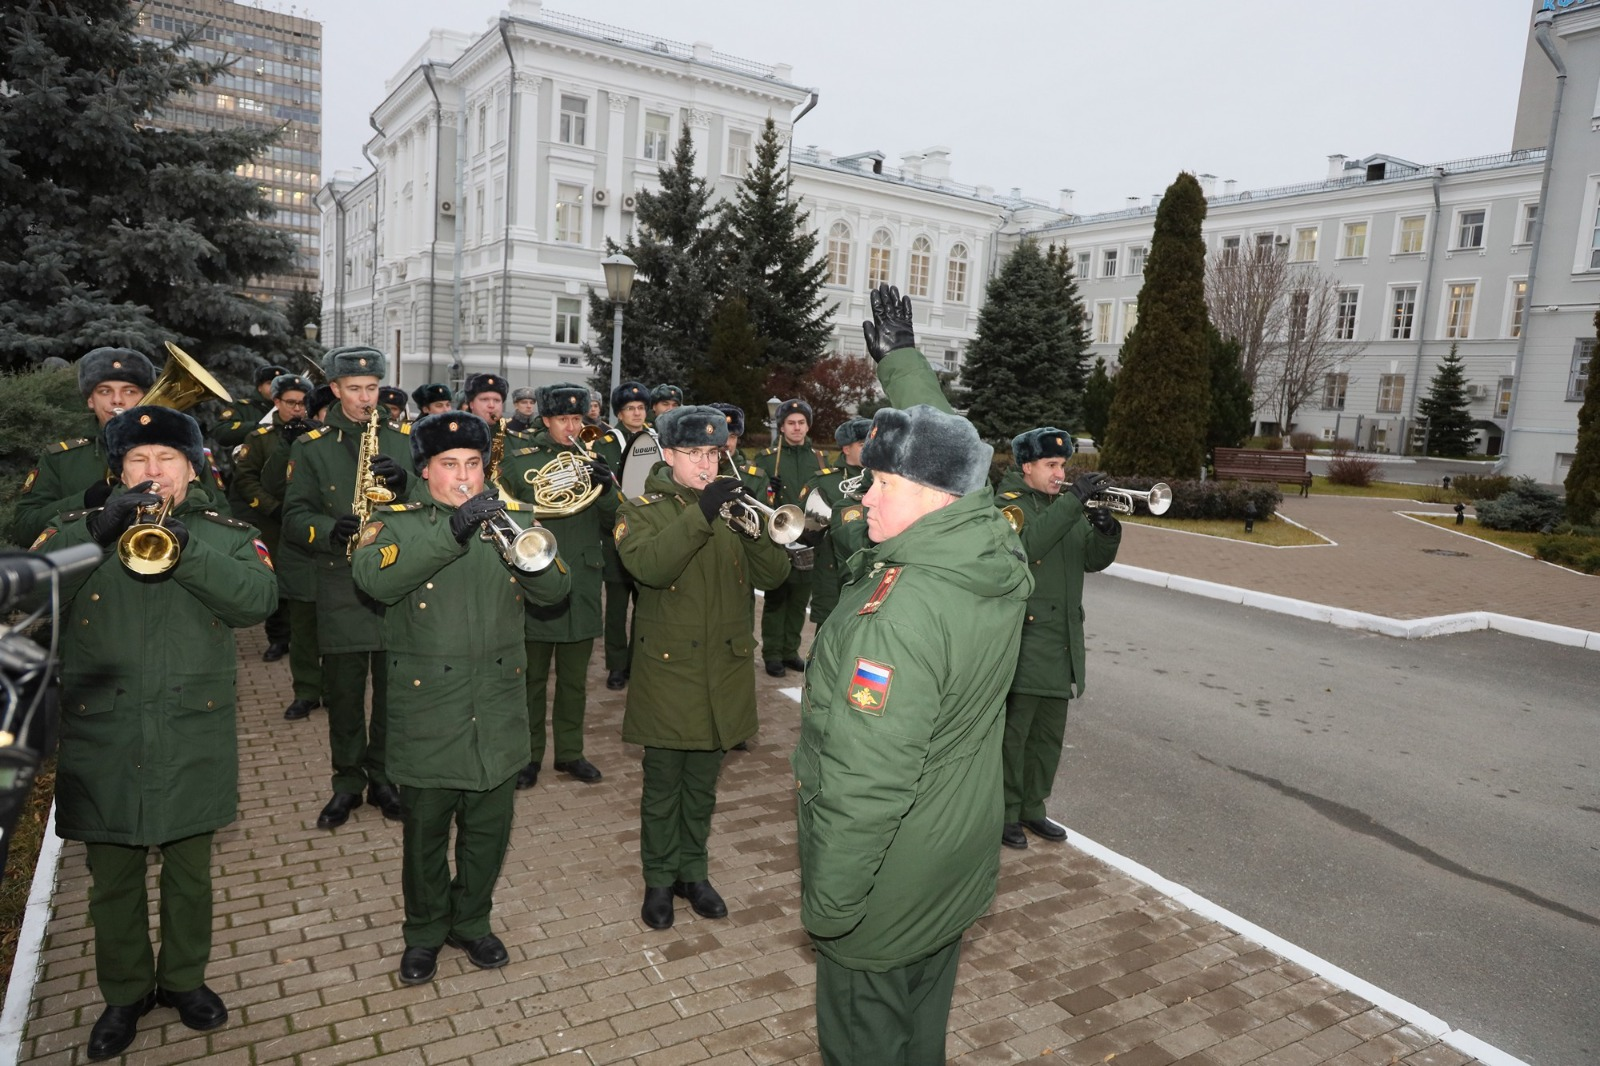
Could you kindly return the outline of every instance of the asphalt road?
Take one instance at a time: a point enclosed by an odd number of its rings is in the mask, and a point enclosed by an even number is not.
[[[1336,628],[1105,577],[1090,577],[1087,594],[1089,692],[1071,705],[1067,754],[1049,807],[1062,822],[1369,981],[1538,1066],[1600,1063],[1600,655],[1488,632],[1409,642]]]

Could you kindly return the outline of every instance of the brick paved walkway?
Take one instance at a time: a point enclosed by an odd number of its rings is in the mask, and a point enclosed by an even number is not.
[[[548,1058],[581,1063],[815,1063],[812,956],[799,923],[789,753],[796,737],[796,703],[761,675],[762,733],[750,752],[729,754],[712,839],[712,877],[731,905],[727,921],[703,921],[681,905],[673,930],[653,933],[639,922],[638,830],[639,752],[618,740],[623,700],[592,666],[588,755],[606,774],[604,782],[586,787],[547,769],[537,789],[518,794],[518,817],[493,919],[513,961],[501,971],[478,972],[454,949],[443,950],[435,983],[403,987],[393,975],[400,952],[399,828],[365,806],[333,834],[313,828],[328,791],[325,717],[286,724],[287,664],[261,664],[262,633],[240,634],[241,818],[217,837],[216,940],[208,980],[232,1008],[229,1025],[209,1034],[191,1033],[165,1008],[147,1016],[127,1061],[150,1066],[202,1060],[222,1066],[323,1066],[356,1061],[411,1066],[509,1066]],[[1025,852],[1004,851],[997,904],[966,937],[947,1048],[952,1061],[976,1064],[1032,1060],[1124,1066],[1298,1066],[1390,1063],[1453,1066],[1475,1060],[1071,847],[1035,845]],[[94,981],[82,846],[68,843],[21,1056],[26,1063],[75,1065],[101,1003]],[[1204,577],[1236,583],[1252,575],[1297,581],[1316,555],[1212,545]],[[1130,536],[1127,561],[1146,567],[1187,551],[1162,542],[1192,539],[1139,531]],[[1549,569],[1508,556],[1503,566]],[[1322,501],[1288,507],[1298,519]]]

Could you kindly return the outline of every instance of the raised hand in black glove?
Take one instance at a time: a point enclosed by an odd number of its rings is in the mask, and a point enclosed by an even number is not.
[[[465,544],[473,532],[480,528],[481,524],[497,512],[504,512],[506,503],[498,498],[497,490],[487,489],[482,492],[463,501],[452,515],[450,521],[450,529],[458,543]]]
[[[357,534],[361,527],[361,520],[353,513],[340,516],[334,524],[331,536],[335,546],[341,546]]]
[[[394,492],[397,497],[403,495],[408,481],[408,476],[393,457],[381,453],[374,456],[369,463],[369,468],[374,475],[382,479],[387,488]]]
[[[595,459],[587,463],[590,473],[592,484],[611,485],[616,484],[616,478],[614,473],[608,465],[601,459]]]
[[[1113,513],[1109,508],[1095,507],[1086,510],[1090,525],[1099,533],[1106,536],[1118,536],[1120,529],[1120,524]]]
[[[104,548],[110,548],[120,536],[135,521],[139,508],[159,506],[162,498],[150,490],[154,487],[154,481],[146,481],[109,500],[104,507],[88,518],[86,526],[91,537]]]
[[[699,506],[708,523],[715,524],[719,519],[721,510],[724,505],[744,494],[743,485],[735,478],[715,478],[707,486],[698,499]]]
[[[901,297],[898,289],[885,283],[870,293],[870,303],[874,320],[862,323],[867,349],[874,362],[881,361],[889,352],[915,346],[912,305],[909,296]]]
[[[91,509],[104,506],[114,486],[113,482],[107,478],[94,483],[84,493],[84,503],[86,508]]]
[[[1107,480],[1106,475],[1098,472],[1090,472],[1081,476],[1070,486],[1069,491],[1078,498],[1080,502],[1086,502],[1097,493]]]

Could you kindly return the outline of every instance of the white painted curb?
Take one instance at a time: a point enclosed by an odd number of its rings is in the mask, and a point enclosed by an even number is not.
[[[0,1063],[18,1062],[20,1045],[27,1022],[32,995],[40,971],[42,945],[51,912],[51,902],[57,881],[62,842],[55,832],[56,808],[52,802],[25,911],[3,1009],[0,1013]]]

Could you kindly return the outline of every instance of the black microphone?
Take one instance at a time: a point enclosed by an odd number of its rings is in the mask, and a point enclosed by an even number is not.
[[[94,568],[103,559],[103,551],[97,543],[90,542],[43,554],[23,553],[0,555],[0,610],[6,609],[29,592],[41,581],[48,582],[53,573],[66,577]]]

